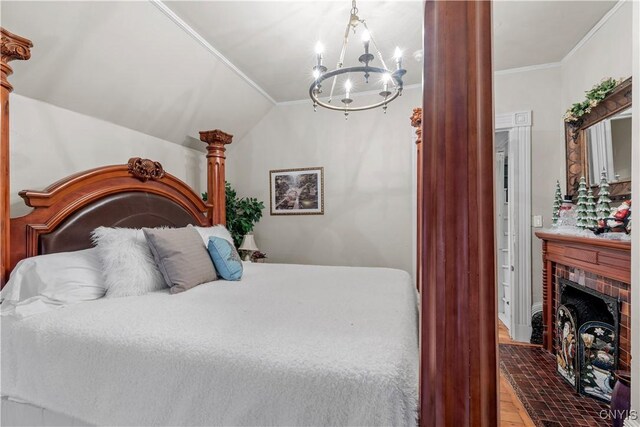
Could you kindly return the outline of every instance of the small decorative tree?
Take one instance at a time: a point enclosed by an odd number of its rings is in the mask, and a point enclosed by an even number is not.
[[[601,174],[601,178],[599,186],[599,195],[596,207],[597,220],[601,220],[610,216],[611,210],[610,202],[611,203],[609,187],[606,170],[603,170]]]
[[[242,198],[238,197],[236,192],[227,181],[225,184],[226,206],[226,226],[233,238],[236,248],[240,247],[244,235],[252,232],[255,225],[261,218],[264,207],[264,203],[254,198]],[[208,200],[208,195],[206,192],[201,194],[204,201]]]
[[[587,211],[587,228],[593,229],[598,227],[595,198],[594,199],[593,191],[589,188],[587,195],[587,201],[586,205]]]
[[[577,205],[577,221],[576,225],[580,228],[588,228],[587,200],[587,191],[586,180],[584,176],[579,181]]]
[[[557,181],[556,186],[554,198],[553,211],[552,218],[554,226],[555,224],[556,226],[559,219],[559,217],[560,210],[563,200],[560,186],[559,181]]]

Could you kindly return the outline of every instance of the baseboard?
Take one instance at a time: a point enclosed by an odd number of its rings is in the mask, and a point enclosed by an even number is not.
[[[499,320],[503,323],[508,330],[510,329],[508,325],[508,321],[505,314],[501,312],[499,312],[498,315]]]
[[[520,325],[514,325],[510,331],[510,335],[514,341],[529,343],[531,338],[532,329],[533,328],[529,325],[518,324]]]

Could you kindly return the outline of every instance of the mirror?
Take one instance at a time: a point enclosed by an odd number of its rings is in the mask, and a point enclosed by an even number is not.
[[[591,186],[598,186],[603,172],[605,172],[609,182],[613,183],[631,180],[631,152],[632,130],[631,107],[607,119],[601,121],[585,129],[586,141],[588,180]]]
[[[596,197],[598,196],[601,173],[606,171],[610,187],[610,198],[615,202],[629,199],[631,195],[631,131],[632,79],[628,78],[617,85],[608,95],[577,118],[565,122],[565,130],[567,189],[566,194],[576,197],[580,179],[584,176]]]

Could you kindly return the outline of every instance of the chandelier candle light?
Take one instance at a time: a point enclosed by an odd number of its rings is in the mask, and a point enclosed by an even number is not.
[[[342,47],[336,69],[329,71],[323,64],[324,47],[320,41],[315,46],[316,64],[313,68],[313,76],[314,80],[310,87],[309,92],[315,111],[318,105],[327,109],[344,112],[346,118],[351,111],[362,111],[382,107],[386,114],[387,105],[402,94],[403,86],[402,78],[407,73],[402,67],[402,52],[397,46],[394,53],[396,69],[393,71],[389,70],[364,19],[359,18],[355,0],[353,0],[348,23],[344,35]],[[363,73],[364,84],[368,84],[371,74],[381,74],[382,89],[379,93],[383,100],[371,104],[359,106],[350,106],[353,102],[351,95],[353,84],[350,77],[352,73]],[[356,29],[359,24],[363,26],[362,37],[364,52],[358,59],[362,65],[349,67],[344,67],[343,64],[350,32],[356,33]],[[345,96],[341,100],[341,105],[331,105],[338,77],[343,74],[348,76],[344,84]],[[326,102],[320,99],[322,92],[322,83],[329,79],[333,79],[329,96]],[[371,44],[375,50],[383,67],[373,67],[369,65],[376,58],[370,51]]]

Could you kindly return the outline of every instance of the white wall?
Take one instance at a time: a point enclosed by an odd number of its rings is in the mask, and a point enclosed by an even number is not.
[[[24,189],[41,189],[62,178],[74,173],[100,166],[126,163],[130,157],[140,157],[153,159],[162,163],[166,171],[178,177],[197,190],[206,188],[206,165],[204,153],[163,140],[120,126],[16,94],[11,94],[10,136],[11,186],[11,216],[18,216],[29,211],[17,193]]]
[[[542,215],[545,227],[551,226],[552,206],[556,180],[559,180],[563,189],[565,180],[565,150],[563,140],[563,125],[561,115],[560,86],[560,67],[551,68],[508,74],[499,74],[494,77],[495,110],[496,114],[527,110],[532,110],[531,147],[532,167],[531,191],[532,215]],[[539,229],[532,229],[532,304],[542,302],[542,261],[541,242],[533,233]]]
[[[563,110],[569,108],[571,104],[584,100],[584,92],[590,89],[605,77],[622,78],[630,78],[632,71],[632,1],[625,1],[616,11],[583,45],[563,59],[561,69]]]
[[[572,103],[584,100],[584,93],[606,77],[625,78],[631,76],[632,36],[632,2],[626,1],[603,24],[564,58],[558,66],[513,73],[497,73],[494,79],[496,113],[504,113],[521,110],[532,110],[532,215],[543,215],[545,228],[550,226],[555,180],[560,180],[561,188],[566,189],[564,124],[562,116]],[[541,243],[534,235],[532,239],[532,303],[542,302],[542,276]]]
[[[413,108],[421,105],[421,89],[407,89],[403,96],[391,104],[386,115],[379,109],[351,114],[346,121],[341,113],[319,108],[315,114],[310,102],[276,106],[243,138],[230,146],[227,156],[229,179],[242,196],[252,196],[264,201],[267,208],[255,231],[258,247],[267,253],[271,262],[393,267],[411,272],[413,263],[412,241],[413,227],[412,221],[413,201],[412,185],[413,151],[415,147],[410,119]],[[325,184],[325,214],[321,216],[269,216],[269,170],[275,169],[309,167],[324,166]],[[446,227],[447,220],[443,219],[436,227]]]

